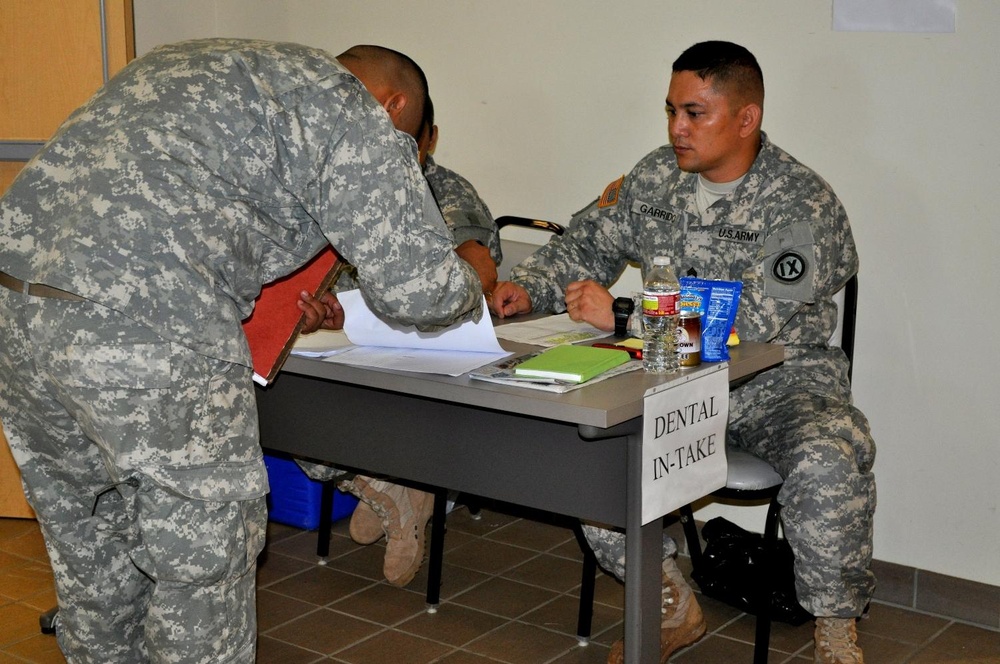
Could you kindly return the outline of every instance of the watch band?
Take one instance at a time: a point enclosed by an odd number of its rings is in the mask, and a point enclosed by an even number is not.
[[[631,298],[621,297],[615,299],[612,305],[612,310],[614,315],[615,331],[615,336],[621,338],[628,336],[629,323],[629,319],[634,309],[634,304]]]

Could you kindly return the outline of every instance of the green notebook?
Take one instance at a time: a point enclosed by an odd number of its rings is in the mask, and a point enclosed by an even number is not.
[[[515,367],[514,371],[516,376],[547,378],[574,383],[582,383],[608,370],[625,363],[630,359],[627,351],[572,345],[560,345],[549,349],[523,362]]]

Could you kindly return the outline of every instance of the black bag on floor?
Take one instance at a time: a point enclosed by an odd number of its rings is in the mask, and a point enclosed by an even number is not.
[[[779,538],[775,552],[768,557],[762,535],[747,531],[721,517],[716,517],[704,524],[702,534],[707,543],[700,565],[692,574],[703,594],[755,615],[757,611],[757,598],[760,592],[759,583],[765,583],[771,599],[771,619],[798,626],[814,618],[797,603],[794,583],[792,550],[786,540]]]

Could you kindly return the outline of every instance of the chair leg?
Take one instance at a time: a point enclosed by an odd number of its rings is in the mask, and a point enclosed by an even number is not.
[[[426,601],[429,613],[435,613],[440,602],[440,592],[442,576],[444,539],[446,527],[447,490],[439,489],[434,492],[434,504],[431,524],[431,537],[428,567],[428,582],[426,594]]]
[[[481,502],[478,497],[464,493],[459,493],[455,503],[460,502],[466,505],[471,519],[477,521],[482,518],[481,509]]]
[[[332,515],[334,495],[336,480],[330,480],[322,483],[321,488],[321,500],[317,540],[317,555],[319,558],[319,564],[326,565],[329,554],[330,535],[332,524]]]
[[[687,542],[693,570],[700,569],[703,554],[697,529],[692,509],[690,504],[680,507],[680,518]]]
[[[764,529],[764,552],[765,568],[760,577],[760,586],[758,590],[754,656],[754,664],[767,664],[769,651],[769,641],[772,618],[772,597],[767,583],[773,578],[774,563],[777,553],[777,538],[780,509],[777,497],[773,497],[769,506]]]
[[[40,631],[44,634],[52,635],[56,633],[58,624],[58,606],[56,606],[39,615],[39,621]]]
[[[588,645],[591,636],[597,565],[596,557],[591,549],[584,536],[580,525],[576,524],[574,532],[583,553],[582,574],[578,615],[578,625],[577,632],[578,640],[581,645]]]

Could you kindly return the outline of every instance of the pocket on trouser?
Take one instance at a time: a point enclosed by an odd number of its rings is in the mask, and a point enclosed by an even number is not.
[[[253,564],[263,547],[267,512],[262,506],[258,511],[254,506],[263,499],[240,501],[202,501],[188,498],[143,477],[136,492],[138,528],[142,545],[134,557],[137,565],[155,580],[197,584],[210,584],[242,574]]]
[[[212,663],[240,661],[252,650],[256,634],[255,583],[256,558],[263,548],[266,526],[266,503],[264,498],[225,502],[192,500],[158,485],[145,477],[135,496],[138,508],[137,525],[141,541],[131,555],[135,564],[155,581],[147,623],[147,645],[154,660],[194,662]]]

